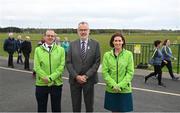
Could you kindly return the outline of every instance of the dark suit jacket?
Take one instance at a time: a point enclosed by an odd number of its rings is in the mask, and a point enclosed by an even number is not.
[[[16,45],[16,40],[13,38],[9,38],[5,40],[3,48],[5,48],[3,49],[9,53],[13,53],[17,50]]]
[[[82,60],[81,57],[81,50],[80,39],[79,39],[70,43],[70,47],[68,52],[67,59],[66,64],[67,62],[67,68],[69,72],[69,81],[71,84],[76,83],[75,77],[79,74],[84,74],[88,76],[87,83],[92,84],[90,83],[94,84],[98,82],[97,70],[98,70],[100,63],[100,50],[99,43],[97,41],[90,39],[88,39],[88,41],[86,53],[85,60]]]

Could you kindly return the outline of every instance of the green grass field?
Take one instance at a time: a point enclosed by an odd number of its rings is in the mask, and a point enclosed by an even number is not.
[[[153,41],[158,39],[162,40],[167,39],[167,38],[171,40],[172,43],[178,43],[179,45],[180,39],[180,34],[173,34],[171,33],[167,34],[161,33],[145,34],[134,33],[129,35],[125,34],[126,43],[130,43],[134,42],[143,43],[143,42],[148,43],[153,43]],[[102,55],[104,54],[104,52],[109,50],[110,49],[109,45],[109,41],[111,37],[112,34],[94,34],[89,36],[91,37],[91,38],[96,40],[100,43]],[[25,35],[27,35],[31,37],[32,47],[33,45],[33,51],[36,46],[38,41],[42,38],[42,34],[21,34],[24,38]],[[7,34],[5,33],[0,33],[0,47],[1,45],[0,51],[0,55],[2,56],[6,56],[6,54],[3,50],[3,43],[6,38],[7,38]],[[77,34],[58,34],[59,38],[60,36],[62,41],[64,40],[64,37],[68,37],[70,41],[77,39],[79,39],[78,38]],[[20,34],[15,34],[14,34],[14,37],[18,37],[16,36]],[[32,51],[31,58],[33,58],[33,53]]]
[[[171,43],[180,44],[180,34],[174,33],[132,33],[130,34],[124,34],[126,41],[126,43],[152,43],[153,45],[153,41],[158,39],[163,41],[164,40],[168,38],[169,40],[170,38]],[[109,41],[112,35],[113,34],[93,34],[89,36],[91,37],[91,38],[96,40],[100,43],[101,53],[101,57],[107,51],[111,49],[109,46]],[[34,55],[34,50],[37,44],[37,42],[44,36],[41,34],[20,34],[23,37],[27,35],[31,37],[31,39],[33,50],[31,56],[32,60]],[[3,45],[4,41],[7,37],[8,36],[7,33],[0,33],[0,56],[7,56],[7,53],[3,51]],[[62,42],[64,39],[64,37],[69,37],[67,38],[71,41],[79,38],[77,34],[58,34],[58,35],[61,39]],[[174,55],[174,56],[178,57],[177,46],[172,46],[172,48]],[[18,34],[14,34],[14,37],[17,37]],[[14,55],[17,56],[17,54]],[[173,67],[176,68],[176,66]]]

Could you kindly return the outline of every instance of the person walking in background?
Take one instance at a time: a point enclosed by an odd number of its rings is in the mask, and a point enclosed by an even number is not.
[[[103,57],[102,68],[102,74],[104,81],[105,79],[106,87],[104,104],[104,108],[113,112],[128,112],[133,111],[133,106],[132,91],[131,82],[133,78],[134,74],[134,65],[133,56],[132,52],[128,51],[129,50],[124,49],[125,44],[125,40],[124,36],[120,33],[116,33],[111,37],[110,41],[110,45],[113,49],[105,53]]]
[[[13,55],[16,50],[17,50],[16,46],[17,48],[16,43],[16,41],[13,37],[13,33],[11,33],[13,32],[9,33],[9,35],[8,39],[5,40],[3,47],[4,51],[5,51],[9,54],[8,61],[8,67],[14,68],[13,59]]]
[[[31,42],[30,41],[30,37],[28,36],[26,36],[25,39],[22,44],[21,49],[23,54],[25,58],[24,65],[24,69],[26,70],[30,70],[29,63],[30,54],[32,50]]]
[[[44,36],[44,40],[45,42],[41,45],[37,47],[36,46],[34,57],[34,70],[36,73],[36,98],[38,106],[38,112],[47,112],[47,107],[48,97],[49,93],[51,97],[51,106],[52,112],[61,112],[61,98],[63,82],[62,78],[62,74],[64,70],[65,60],[65,53],[63,48],[55,44],[55,34],[54,30],[47,30]]]
[[[18,52],[17,64],[21,63],[22,65],[23,63],[22,56],[22,52],[21,47],[22,49],[21,45],[22,47],[22,42],[23,42],[21,38],[21,35],[18,35],[16,42],[17,46],[17,54]]]
[[[67,69],[69,73],[69,78],[71,95],[73,112],[81,112],[82,90],[84,95],[84,100],[85,104],[86,112],[93,112],[94,98],[94,83],[95,85],[98,81],[97,71],[99,67],[100,63],[100,50],[99,43],[96,41],[89,38],[89,35],[90,31],[89,26],[87,22],[81,22],[78,24],[78,28],[77,31],[80,38],[76,40],[71,43],[70,44],[69,50],[67,56],[67,62],[66,60]]]
[[[167,67],[170,75],[173,81],[174,80],[178,80],[179,78],[180,77],[176,77],[174,76],[172,67],[171,58],[175,60],[177,59],[174,57],[173,57],[171,49],[169,46],[170,46],[170,41],[171,40],[168,39],[164,40],[162,49],[162,53],[165,61],[166,59],[167,63],[163,62],[162,61],[161,67],[162,69],[165,65]]]
[[[162,75],[161,64],[163,62],[168,63],[164,60],[163,59],[163,55],[160,49],[161,45],[161,41],[160,40],[156,40],[155,42],[154,40],[154,44],[155,48],[153,54],[152,59],[155,59],[153,60],[154,72],[150,73],[149,75],[145,76],[145,84],[149,78],[153,76],[156,76],[158,73],[158,85],[161,86],[166,87],[162,82],[161,78],[162,80]]]
[[[66,39],[62,42],[61,46],[65,49],[66,57],[69,49],[69,47],[70,45],[67,37],[63,38]]]

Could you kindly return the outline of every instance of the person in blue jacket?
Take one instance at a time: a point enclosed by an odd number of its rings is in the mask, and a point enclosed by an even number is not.
[[[9,36],[5,41],[3,47],[4,51],[5,51],[9,54],[8,61],[8,67],[14,68],[13,59],[13,55],[16,50],[17,50],[16,41],[13,36],[13,35],[12,31],[10,34],[9,32]]]
[[[67,37],[63,38],[66,40],[61,43],[63,44],[61,44],[65,51],[66,55],[67,55],[70,45]]]
[[[177,59],[172,55],[171,47],[170,49],[169,45],[170,47],[170,41],[171,40],[168,39],[164,40],[162,49],[162,53],[165,61],[166,59],[167,63],[163,62],[162,61],[161,67],[162,69],[165,65],[167,67],[170,75],[173,81],[174,80],[178,80],[179,78],[180,77],[175,77],[173,73],[172,67],[171,58],[175,60]]]
[[[154,72],[150,73],[149,75],[145,76],[145,84],[149,78],[153,76],[156,76],[158,73],[158,85],[160,86],[167,87],[162,83],[161,78],[162,80],[162,76],[161,63],[163,62],[167,63],[165,62],[167,61],[163,60],[163,56],[161,50],[160,49],[161,45],[161,41],[160,40],[156,40],[155,42],[154,40],[154,45],[155,47],[152,58],[154,59],[153,65],[154,67]]]

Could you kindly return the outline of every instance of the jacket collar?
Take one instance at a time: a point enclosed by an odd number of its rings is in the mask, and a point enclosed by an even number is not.
[[[41,48],[48,52],[49,52],[49,48],[48,48],[47,44],[43,43],[41,46]],[[50,44],[51,48],[50,52],[51,51],[53,51],[56,47],[57,49],[57,46],[54,42],[51,46]]]
[[[110,51],[110,54],[113,56],[115,56],[114,51],[115,51],[114,48]],[[124,54],[125,50],[124,47],[121,52],[120,52],[118,56],[120,56]]]

